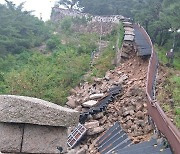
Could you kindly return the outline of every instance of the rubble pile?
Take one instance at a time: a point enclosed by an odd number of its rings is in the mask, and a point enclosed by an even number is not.
[[[87,153],[94,154],[98,153],[96,147],[96,141],[101,134],[106,130],[111,127],[114,123],[118,121],[121,123],[121,127],[123,128],[134,143],[139,143],[139,142],[148,140],[150,138],[152,130],[151,126],[148,123],[147,107],[146,103],[148,102],[145,91],[146,84],[146,78],[148,62],[132,54],[131,58],[121,65],[113,70],[108,71],[104,78],[94,78],[93,84],[90,84],[87,82],[71,90],[71,96],[68,97],[67,105],[72,108],[80,112],[84,112],[98,103],[99,99],[102,99],[106,94],[108,90],[114,86],[121,85],[124,91],[117,96],[116,95],[115,101],[110,103],[105,111],[92,116],[90,115],[84,125],[87,129],[87,133],[84,140],[82,140],[80,145],[79,145],[74,149],[70,150],[69,153],[73,152],[75,153],[82,152]]]

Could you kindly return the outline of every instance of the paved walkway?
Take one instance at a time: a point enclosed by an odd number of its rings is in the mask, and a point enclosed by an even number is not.
[[[142,56],[151,55],[152,50],[151,46],[148,41],[144,34],[143,33],[143,29],[137,25],[134,25],[135,35],[135,43],[137,44],[138,52],[138,56]]]

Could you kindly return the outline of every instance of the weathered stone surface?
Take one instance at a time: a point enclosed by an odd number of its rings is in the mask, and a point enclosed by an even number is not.
[[[67,104],[65,105],[67,105],[72,108],[74,109],[76,106],[75,100],[72,98],[67,100],[69,101],[65,103]]]
[[[99,101],[91,100],[89,101],[88,101],[82,104],[84,107],[91,107],[97,104],[98,102]]]
[[[0,123],[0,151],[5,153],[12,152],[10,153],[15,152],[20,152],[21,148],[21,144],[23,132],[23,126],[19,124]]]
[[[102,127],[95,127],[97,128],[90,129],[87,131],[87,135],[94,135],[100,133],[104,131],[104,128]]]
[[[22,152],[27,153],[47,153],[47,154],[51,153],[55,154],[56,153],[60,153],[57,148],[58,147],[62,147],[66,152],[67,144],[67,128],[63,127],[56,127],[46,126],[32,125],[26,124],[24,130],[23,142],[22,147]]]
[[[77,154],[86,154],[87,149],[88,151],[88,146],[86,144],[85,146],[80,149],[80,150],[75,153]]]
[[[0,98],[0,111],[1,109],[0,116],[0,121],[3,122],[24,123],[28,123],[40,125],[62,126],[66,127],[70,126],[75,125],[78,123],[79,119],[79,112],[66,108],[60,106],[43,100],[29,97],[22,96],[6,95],[1,95]]]
[[[96,99],[101,98],[105,95],[102,93],[100,94],[96,94],[90,95],[90,99]]]
[[[99,121],[95,120],[94,121],[88,122],[86,122],[84,126],[88,129],[98,127],[99,125]]]

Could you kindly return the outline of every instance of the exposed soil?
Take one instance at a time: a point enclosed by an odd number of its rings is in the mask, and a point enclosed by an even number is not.
[[[152,127],[148,124],[147,105],[147,99],[145,91],[146,85],[146,80],[148,64],[149,59],[143,59],[135,55],[135,53],[131,52],[129,59],[119,66],[113,70],[107,72],[104,78],[95,78],[93,84],[85,83],[71,91],[72,95],[68,99],[70,100],[66,103],[77,111],[83,112],[88,109],[83,107],[83,103],[89,100],[89,97],[91,94],[106,93],[106,91],[114,85],[121,85],[123,88],[123,93],[116,97],[115,101],[109,104],[107,110],[104,112],[94,116],[89,116],[89,118],[85,125],[89,122],[95,122],[94,128],[87,128],[88,130],[87,134],[84,140],[74,149],[68,152],[78,153],[78,151],[83,151],[88,154],[97,154],[96,145],[96,140],[100,137],[102,133],[108,129],[117,121],[119,121],[122,127],[128,135],[131,140],[135,143],[138,143],[144,141],[149,140],[152,135]],[[88,135],[89,130],[92,132]],[[98,128],[99,132],[95,132]]]

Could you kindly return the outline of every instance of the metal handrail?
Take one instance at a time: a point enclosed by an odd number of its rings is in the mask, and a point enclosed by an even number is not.
[[[173,151],[176,153],[174,154],[180,154],[180,133],[178,130],[174,125],[169,119],[164,112],[157,101],[155,99],[152,94],[153,94],[153,86],[154,88],[157,70],[158,69],[156,64],[158,63],[158,58],[153,46],[152,42],[149,35],[147,33],[143,27],[142,28],[143,30],[146,38],[150,41],[147,42],[149,42],[152,48],[151,59],[150,57],[149,63],[147,76],[146,91],[146,92],[149,102],[147,106],[148,106],[148,112],[150,116],[151,116],[158,129],[159,129],[161,133],[165,135],[165,136],[169,142]]]

